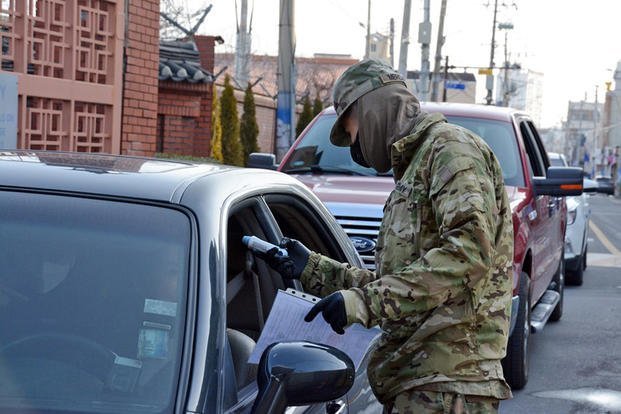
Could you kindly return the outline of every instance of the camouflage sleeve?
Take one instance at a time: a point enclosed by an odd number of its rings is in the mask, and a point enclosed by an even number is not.
[[[312,252],[310,256],[307,264],[301,275],[300,279],[306,291],[312,294],[324,297],[338,290],[347,289],[353,287],[360,287],[376,279],[375,273],[369,270],[357,268],[352,266],[347,263],[342,263],[317,253]]]
[[[431,156],[430,179],[430,196],[433,213],[439,232],[439,243],[426,252],[424,256],[392,274],[386,275],[360,288],[359,292],[368,309],[368,319],[364,325],[373,326],[383,319],[397,320],[410,315],[422,313],[443,304],[451,298],[463,297],[464,289],[471,288],[489,274],[492,261],[494,238],[494,216],[496,208],[493,178],[487,170],[482,154],[470,144],[457,142],[437,148]]]

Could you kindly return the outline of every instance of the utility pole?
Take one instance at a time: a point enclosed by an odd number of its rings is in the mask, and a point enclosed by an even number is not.
[[[370,28],[371,14],[371,0],[368,0],[368,8],[367,25],[366,44],[365,55],[365,59],[368,59],[370,56],[370,51],[371,33]]]
[[[598,138],[597,134],[598,118],[598,84],[595,87],[595,99],[593,113],[593,119],[594,123],[593,130],[593,145],[594,155],[598,150]],[[592,165],[592,176],[595,177],[595,172],[596,167],[595,162]],[[602,165],[605,165],[604,159],[605,155],[600,149],[600,153],[602,156]]]
[[[390,47],[389,51],[390,57],[390,66],[394,68],[394,37],[395,33],[394,22],[394,18],[390,18]]]
[[[407,59],[409,43],[409,32],[410,22],[411,4],[411,0],[404,0],[404,7],[401,40],[400,49],[399,66],[398,70],[401,75],[403,79],[407,79]]]
[[[440,73],[441,61],[442,57],[441,50],[445,40],[443,33],[444,23],[446,12],[446,8],[447,0],[442,0],[441,5],[440,16],[439,21],[437,43],[436,48],[434,69],[433,76],[432,88],[431,101],[438,101],[438,90],[440,79]]]
[[[486,82],[487,93],[486,100],[486,104],[491,106],[493,99],[493,83],[494,79],[492,71],[494,67],[495,36],[498,4],[498,0],[495,0],[494,4],[493,23],[492,34],[491,47],[489,68],[489,72],[491,72],[487,75]]]
[[[444,74],[443,91],[443,97],[442,102],[447,102],[447,90],[448,72],[449,64],[448,66],[449,61],[449,57],[447,55],[445,58]]]
[[[241,13],[239,21],[237,25],[236,53],[235,56],[235,78],[242,87],[246,87],[249,81],[249,76],[248,63],[250,52],[251,39],[250,34],[252,29],[248,27],[248,7],[247,0],[241,0]]]
[[[498,30],[505,30],[504,49],[504,59],[503,70],[504,74],[503,78],[502,101],[502,106],[507,107],[509,106],[509,99],[508,76],[509,65],[508,46],[508,31],[514,28],[513,23],[498,23]]]
[[[420,83],[420,88],[419,97],[421,101],[426,101],[429,97],[429,76],[430,72],[429,51],[431,36],[430,7],[430,0],[424,0],[424,20],[419,26],[419,43],[421,43],[421,60]]]
[[[276,153],[277,161],[281,160],[295,139],[294,117],[295,119],[295,70],[294,63],[295,47],[294,24],[294,0],[280,0],[279,41],[278,71],[277,76],[278,81],[276,140]]]
[[[509,107],[509,102],[508,77],[508,67],[509,69],[508,52],[507,43],[508,33],[509,32],[505,31],[504,57],[504,69],[503,92],[503,107]]]

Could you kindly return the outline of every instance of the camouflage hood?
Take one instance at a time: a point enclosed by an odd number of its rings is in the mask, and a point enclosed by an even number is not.
[[[397,141],[411,133],[422,115],[418,99],[406,88],[400,84],[390,84],[378,88],[360,97],[357,102],[357,115],[359,123],[359,132],[358,137],[364,159],[379,172],[387,172],[391,167],[391,147]]]
[[[401,179],[406,170],[409,166],[414,155],[423,142],[425,137],[427,137],[427,132],[431,126],[441,122],[446,122],[446,118],[440,113],[429,114],[422,112],[417,118],[414,130],[408,136],[404,137],[396,142],[391,146],[391,160],[395,182]]]

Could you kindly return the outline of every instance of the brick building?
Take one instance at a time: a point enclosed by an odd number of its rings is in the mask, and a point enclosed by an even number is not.
[[[168,78],[160,71],[159,0],[2,0],[0,4],[0,73],[15,75],[17,79],[17,148],[139,155],[152,155],[158,150],[170,150],[193,155],[207,155],[209,150],[208,136],[211,107],[211,74],[200,66],[208,63],[213,71],[213,37],[202,37],[196,41],[204,55],[205,62],[198,62],[196,46],[191,56],[182,55],[177,64],[166,44],[164,55],[173,65],[181,65],[182,71],[198,76],[195,67],[204,75],[201,79],[187,78],[181,81],[175,76]],[[180,136],[179,129],[187,131],[188,135]],[[170,131],[170,143],[163,138]],[[191,148],[182,140],[192,140]],[[181,46],[177,52],[184,52]]]

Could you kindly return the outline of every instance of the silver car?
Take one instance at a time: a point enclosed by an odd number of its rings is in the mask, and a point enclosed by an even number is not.
[[[1,413],[248,413],[255,404],[255,412],[375,412],[382,411],[368,384],[365,359],[354,376],[352,361],[332,347],[306,342],[281,342],[264,352],[259,366],[247,363],[279,289],[296,286],[284,280],[242,244],[242,235],[255,235],[273,243],[285,236],[297,238],[311,249],[360,267],[362,263],[350,240],[323,205],[303,184],[285,174],[269,171],[118,156],[52,152],[0,151],[0,409]]]

